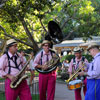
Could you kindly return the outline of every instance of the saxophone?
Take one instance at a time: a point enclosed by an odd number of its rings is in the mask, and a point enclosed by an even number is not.
[[[27,67],[27,66],[29,63],[31,59],[30,57],[29,59],[23,67],[22,69],[15,78],[10,84],[10,87],[13,88],[17,88],[17,87],[22,81],[23,80],[29,77],[26,75],[25,76],[25,71]]]

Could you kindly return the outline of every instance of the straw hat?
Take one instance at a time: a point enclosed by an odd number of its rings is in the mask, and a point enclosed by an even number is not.
[[[74,50],[75,54],[77,52],[82,52],[82,48],[78,47],[75,47]]]
[[[18,44],[16,43],[18,42],[13,39],[9,39],[9,41],[8,39],[6,43],[7,47],[13,46],[11,45]]]
[[[90,43],[88,46],[87,50],[89,51],[91,49],[97,47],[99,50],[99,45],[96,43]]]
[[[42,46],[45,44],[51,44],[51,42],[47,40],[44,40],[41,45]]]

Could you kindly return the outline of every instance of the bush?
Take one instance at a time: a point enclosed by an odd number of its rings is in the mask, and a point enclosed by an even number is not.
[[[65,55],[67,56],[63,56],[60,60],[60,62],[64,62],[62,61],[67,60],[70,62],[73,57],[76,57],[73,55]],[[87,54],[88,55],[82,55],[85,56],[85,57],[89,62],[92,61],[93,57],[92,56]]]
[[[69,78],[69,74],[67,73],[61,73],[61,79],[63,80],[67,80]]]

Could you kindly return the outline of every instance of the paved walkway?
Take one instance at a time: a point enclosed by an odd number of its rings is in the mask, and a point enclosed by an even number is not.
[[[58,83],[57,81],[56,86],[55,99],[56,100],[75,100],[74,94],[74,90],[68,90],[66,84],[62,83]],[[83,92],[82,94],[81,92],[82,96],[82,100],[84,100]]]

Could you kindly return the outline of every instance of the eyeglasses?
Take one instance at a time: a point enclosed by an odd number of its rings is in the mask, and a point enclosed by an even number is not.
[[[48,45],[43,45],[46,47],[51,47]]]

